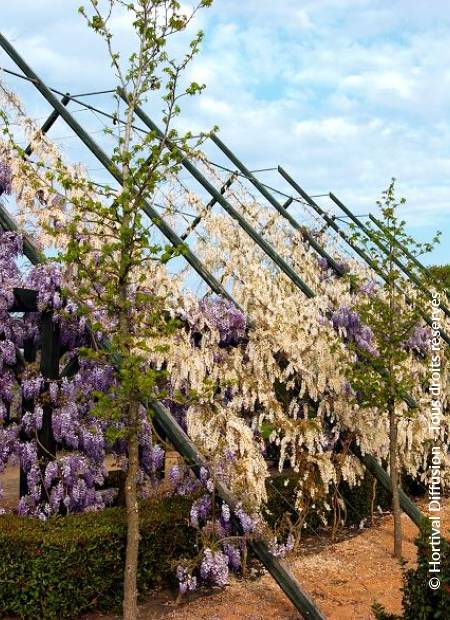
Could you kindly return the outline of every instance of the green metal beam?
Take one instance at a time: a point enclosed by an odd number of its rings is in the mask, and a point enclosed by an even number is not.
[[[33,243],[28,235],[21,233],[23,236],[23,248],[25,256],[29,259],[31,263],[35,265],[43,261],[44,257],[43,255]],[[19,230],[15,222],[11,217],[3,205],[0,204],[0,227],[6,231],[19,232]]]
[[[345,232],[342,231],[334,219],[329,216],[298,184],[280,165],[278,168],[280,173],[285,179],[308,203],[324,220],[330,227],[334,229],[341,238],[365,261],[378,276],[387,282],[387,277],[371,258],[352,241]],[[430,327],[434,324],[430,315],[425,312],[421,312],[421,316]],[[450,346],[450,337],[443,329],[441,335],[442,339]],[[404,294],[404,298],[409,305],[414,305],[414,301]],[[402,290],[397,286],[398,290]]]
[[[358,459],[363,463],[366,468],[380,483],[391,496],[392,494],[392,486],[390,478],[386,471],[382,468],[374,457],[368,454],[362,454],[360,449],[353,443],[350,447],[351,450]],[[400,498],[400,502],[402,509],[420,529],[426,520],[425,516],[415,504],[401,488],[399,491]]]
[[[318,254],[325,258],[337,275],[342,276],[346,273],[335,260],[314,238],[305,226],[300,225],[297,221],[291,214],[287,212],[287,207],[278,202],[266,188],[223,142],[213,133],[210,138],[228,158],[258,190],[261,194],[291,225],[294,229],[300,232],[302,236]],[[287,203],[290,204],[288,199]]]
[[[426,275],[429,280],[433,282],[440,288],[440,284],[436,280],[427,268],[401,244],[395,239],[392,239],[398,246],[409,259],[413,263]],[[389,237],[390,233],[376,217],[369,213],[369,217],[373,223]],[[448,299],[450,299],[450,295],[448,291],[444,288],[443,290]]]
[[[351,212],[349,208],[345,205],[330,191],[329,196],[334,203],[353,221],[356,226],[362,230],[369,240],[377,246],[384,254],[389,255],[389,249],[378,239],[374,237],[372,231]],[[406,266],[397,258],[393,256],[393,261],[414,284],[431,299],[432,297],[431,293],[425,288],[419,278]],[[443,310],[447,317],[450,317],[450,310],[446,305],[441,303],[439,307]],[[399,248],[403,248],[400,243],[390,235],[392,242],[396,244]],[[389,231],[385,230],[384,234]]]
[[[73,116],[40,79],[17,52],[4,36],[0,33],[0,44],[6,52],[32,82],[35,87],[58,113],[100,162],[120,184],[123,184],[123,176],[117,167],[101,148],[76,120]],[[154,224],[175,247],[183,248],[183,255],[186,260],[209,286],[213,291],[238,305],[227,291],[183,242],[173,229],[161,218],[159,214],[148,201],[143,201],[143,210]]]
[[[43,124],[41,128],[41,133],[46,134],[60,116],[56,110],[53,110],[49,116]],[[70,97],[67,93],[61,100],[61,104],[65,106],[70,102]],[[25,149],[25,153],[28,157],[32,154],[33,150],[32,146],[30,143]]]
[[[183,166],[223,208],[270,258],[307,297],[312,298],[315,294],[296,272],[276,251],[247,221],[206,178],[191,162],[184,158],[181,163]],[[137,117],[152,131],[162,138],[165,136],[159,128],[138,105],[135,110]],[[178,150],[176,146],[173,142],[166,140],[166,145],[169,150]],[[126,103],[127,97],[125,92],[119,88],[118,93]]]
[[[203,216],[204,215],[198,215],[190,224],[184,233],[180,237],[184,242],[201,221]],[[233,173],[226,182],[222,186],[219,191],[223,196],[227,190],[234,181],[236,177]],[[205,213],[211,210],[212,208],[217,202],[216,198],[212,198],[206,206],[204,211]]]

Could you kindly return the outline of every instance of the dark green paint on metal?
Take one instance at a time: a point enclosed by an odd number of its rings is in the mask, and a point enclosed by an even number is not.
[[[347,234],[343,232],[333,218],[332,218],[325,212],[319,206],[296,182],[280,165],[279,172],[285,179],[308,203],[341,238],[364,260],[379,277],[386,281],[387,277],[371,258],[350,239]],[[421,312],[422,317],[429,326],[432,326],[433,322],[429,314],[425,312]],[[450,346],[450,336],[442,329],[441,334],[442,339]],[[406,295],[404,295],[406,302],[412,305],[415,303]]]
[[[318,254],[325,258],[330,266],[338,276],[343,276],[345,273],[342,268],[314,238],[305,226],[300,225],[297,221],[291,214],[286,211],[287,207],[279,203],[267,189],[220,139],[215,134],[211,134],[211,139],[244,175],[258,190],[261,194],[291,225],[294,229],[300,232],[302,236]]]
[[[389,255],[389,249],[380,241],[374,237],[370,229],[355,216],[334,194],[330,192],[329,196],[335,203],[364,233],[384,254]],[[414,284],[431,299],[432,297],[431,293],[423,285],[419,278],[413,273],[397,258],[393,256],[393,261]],[[449,318],[450,316],[450,309],[441,302],[440,307]],[[393,243],[395,243],[402,251],[406,248],[401,244],[390,235]],[[390,233],[386,229],[383,234]]]
[[[392,486],[390,478],[386,471],[382,468],[374,457],[368,454],[362,454],[360,448],[355,444],[351,444],[351,450],[364,465],[368,471],[372,474],[389,493],[392,494]],[[403,490],[400,489],[400,502],[402,509],[419,528],[424,524],[426,517],[414,503],[406,494]]]

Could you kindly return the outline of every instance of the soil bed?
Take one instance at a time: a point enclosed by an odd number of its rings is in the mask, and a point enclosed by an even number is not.
[[[372,620],[371,606],[376,600],[392,613],[401,613],[401,598],[402,572],[399,564],[392,556],[392,519],[389,514],[376,519],[375,525],[364,530],[344,529],[338,532],[338,541],[332,542],[328,536],[306,538],[300,550],[300,556],[290,559],[291,568],[306,591],[310,594],[329,620]],[[299,615],[270,576],[266,574],[258,579],[244,580],[232,579],[230,585],[223,590],[205,590],[185,596],[180,604],[175,605],[175,593],[167,591],[154,592],[147,602],[140,606],[140,620],[298,620]],[[403,514],[404,556],[409,565],[413,564],[416,556],[415,540],[417,529],[407,516]],[[9,468],[0,476],[5,492],[5,498],[12,507],[16,505],[18,492],[18,468]],[[442,515],[443,535],[449,537],[450,519],[450,498],[443,502]],[[88,614],[81,620],[118,620],[121,616],[114,615]]]
[[[313,548],[312,540],[308,541],[301,557],[292,559],[291,566],[302,585],[311,595],[329,620],[372,620],[371,605],[377,600],[392,613],[401,613],[401,597],[402,573],[399,564],[392,556],[392,520],[390,515],[379,519],[374,527],[368,528],[339,542],[325,544],[316,540],[317,553]],[[197,593],[186,598],[175,607],[173,592],[156,592],[140,609],[140,620],[297,620],[300,616],[268,574],[256,580],[246,581],[233,580],[227,588],[221,591]],[[404,556],[409,565],[414,563],[416,555],[415,538],[418,530],[407,516],[403,514]],[[442,512],[443,532],[448,536],[450,524],[450,500],[446,499]],[[121,616],[86,615],[82,620],[118,620]]]

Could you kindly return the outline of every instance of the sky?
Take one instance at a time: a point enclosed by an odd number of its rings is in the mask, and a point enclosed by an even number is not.
[[[185,107],[182,126],[205,131],[218,124],[221,138],[252,170],[282,165],[309,194],[333,192],[357,214],[376,213],[376,201],[393,176],[398,180],[398,195],[408,198],[403,212],[411,233],[421,241],[430,238],[438,228],[444,232],[441,244],[424,263],[450,263],[450,120],[450,0],[303,0],[215,0],[212,8],[201,12],[192,27],[206,32],[202,50],[189,71],[189,77],[208,84],[203,95]],[[73,94],[116,86],[103,46],[77,15],[78,1],[24,0],[2,6],[2,31],[38,74],[50,85]],[[44,118],[49,109],[34,88],[7,76],[6,83],[21,94],[32,117]],[[86,156],[61,120],[50,133],[71,159],[82,160]],[[133,44],[129,19],[118,17],[114,25],[120,47],[126,50]],[[287,185],[276,172],[261,173],[261,179],[285,191]],[[227,161],[210,145],[207,154],[216,161]],[[13,69],[13,63],[0,50],[0,65]],[[95,103],[110,109],[113,102],[102,96]],[[159,112],[158,104],[149,102],[153,115]],[[97,164],[91,163],[92,173],[102,174]],[[321,204],[327,208],[331,205],[324,199]],[[79,121],[84,113],[77,111]]]

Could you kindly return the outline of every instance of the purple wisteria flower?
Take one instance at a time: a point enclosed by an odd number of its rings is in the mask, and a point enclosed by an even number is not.
[[[416,326],[412,333],[406,341],[404,345],[406,349],[412,349],[425,354],[430,350],[431,342],[431,330],[429,327],[421,326]]]
[[[317,257],[317,262],[320,269],[325,272],[328,271],[329,267],[329,265],[328,260],[324,257],[321,256]]]
[[[56,310],[62,308],[62,299],[58,290],[62,287],[63,281],[61,269],[58,265],[51,263],[35,265],[30,272],[26,280],[26,286],[38,292],[38,306],[41,311],[51,309]]]
[[[185,466],[173,465],[169,471],[169,481],[170,479],[174,491],[177,495],[186,496],[191,495],[199,489],[199,482],[194,478],[192,476],[189,469]]]
[[[176,575],[179,582],[179,591],[183,594],[188,591],[192,591],[196,590],[197,586],[197,578],[189,573],[188,569],[180,565],[176,569]]]
[[[0,342],[0,369],[5,365],[13,366],[16,362],[16,346],[14,342],[10,340],[5,340]]]
[[[228,583],[229,577],[228,557],[221,550],[213,551],[207,547],[203,552],[203,557],[200,568],[200,575],[203,580],[223,588]]]
[[[37,463],[37,450],[35,442],[30,441],[20,442],[19,451],[21,466],[24,471],[29,471],[33,465]]]
[[[225,542],[224,547],[224,551],[228,559],[229,567],[235,572],[237,572],[242,568],[241,550],[235,546]]]
[[[224,522],[224,523],[228,523],[230,520],[231,516],[231,512],[229,506],[223,502],[221,511],[222,513],[222,518]]]
[[[12,371],[3,369],[3,370],[0,374],[0,397],[5,403],[9,403],[13,400],[15,387],[17,384],[15,377]]]
[[[223,298],[205,298],[200,303],[201,310],[208,321],[219,331],[220,339],[220,344],[224,346],[234,346],[238,344],[245,334],[246,326],[246,317],[231,301]]]
[[[22,420],[22,424],[24,429],[26,433],[31,434],[41,429],[42,428],[43,414],[43,410],[41,406],[37,405],[32,412],[27,412],[23,415]]]
[[[44,380],[41,374],[36,377],[33,377],[22,380],[22,394],[24,399],[28,400],[32,400],[38,397],[41,393],[43,389],[44,384]]]
[[[347,342],[354,342],[358,348],[365,351],[371,355],[377,356],[378,352],[373,342],[373,333],[370,327],[362,325],[359,314],[344,305],[334,312],[331,318],[333,326],[337,332],[341,332],[341,330],[345,330],[344,334]]]
[[[367,280],[359,289],[359,292],[364,295],[371,297],[373,296],[377,288],[377,286],[376,282],[372,279],[369,279],[371,280]]]
[[[150,478],[155,485],[157,481],[157,474],[162,470],[165,459],[165,451],[157,444],[153,444],[152,429],[147,413],[144,407],[140,407],[141,429],[139,433],[140,466],[143,473],[150,477]]]
[[[284,557],[294,548],[295,539],[290,533],[285,543],[279,543],[277,539],[272,540],[269,544],[269,549],[273,556],[281,558]]]
[[[16,260],[22,251],[22,236],[13,232],[2,232],[0,234],[0,312],[4,313],[14,302],[13,288],[21,284],[20,272],[17,266]],[[2,319],[0,325],[8,326],[9,320],[6,314],[0,318]]]
[[[190,522],[192,527],[199,529],[201,524],[205,524],[211,512],[212,506],[212,500],[211,496],[206,494],[194,501],[191,508],[190,515]]]
[[[12,173],[10,165],[4,161],[0,161],[0,195],[5,194],[9,195],[12,189],[11,184],[12,178]]]
[[[240,522],[244,534],[248,534],[254,532],[257,526],[256,520],[246,513],[243,509],[241,504],[237,504],[236,509],[235,508],[234,513],[238,518]]]

